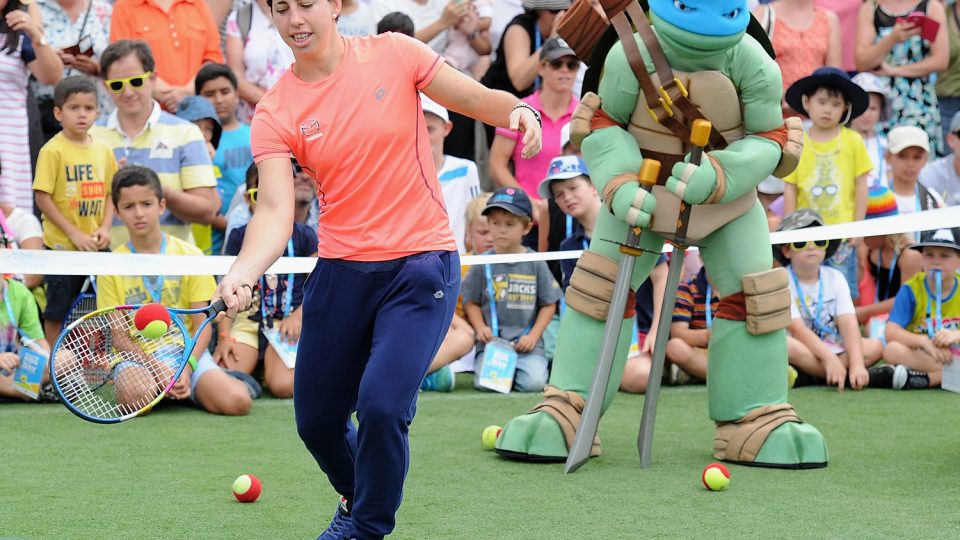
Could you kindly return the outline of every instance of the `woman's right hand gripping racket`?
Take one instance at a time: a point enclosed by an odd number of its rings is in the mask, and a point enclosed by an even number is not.
[[[206,308],[190,309],[166,308],[157,304],[115,306],[93,311],[65,327],[59,337],[50,356],[50,373],[55,388],[65,406],[83,419],[98,423],[118,423],[146,413],[164,397],[174,385],[187,364],[197,339],[206,326],[227,308],[221,299]],[[206,319],[189,336],[183,317],[200,313],[206,314]]]

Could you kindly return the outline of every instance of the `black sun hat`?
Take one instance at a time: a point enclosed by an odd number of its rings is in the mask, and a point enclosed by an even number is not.
[[[833,67],[822,67],[815,70],[812,74],[797,81],[790,86],[786,92],[785,99],[790,107],[806,116],[809,116],[802,103],[802,97],[811,93],[817,88],[826,87],[836,88],[843,93],[845,100],[850,104],[850,108],[848,121],[861,115],[867,108],[869,104],[869,98],[867,92],[851,80],[850,76],[843,70]]]
[[[948,248],[960,251],[960,227],[955,227],[951,228],[944,228],[933,230],[925,231],[921,233],[921,242],[909,246],[913,249],[920,251],[925,247],[941,247]]]

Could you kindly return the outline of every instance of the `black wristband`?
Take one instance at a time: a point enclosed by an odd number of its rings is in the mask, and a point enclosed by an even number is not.
[[[542,129],[542,121],[540,113],[530,105],[524,102],[519,102],[514,106],[513,110],[520,109],[518,108],[523,108],[527,109],[533,113],[539,125]]]

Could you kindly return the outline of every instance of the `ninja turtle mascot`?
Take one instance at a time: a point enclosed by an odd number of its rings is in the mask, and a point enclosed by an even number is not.
[[[770,174],[785,175],[795,168],[802,139],[799,122],[784,122],[781,112],[782,81],[768,42],[763,44],[746,31],[755,26],[744,0],[649,0],[651,28],[637,0],[599,0],[612,29],[586,0],[579,0],[567,14],[560,32],[581,58],[591,58],[585,87],[598,93],[586,92],[570,126],[574,141],[579,143],[603,203],[589,250],[580,257],[565,296],[567,308],[562,320],[552,372],[543,400],[528,413],[508,422],[495,447],[502,456],[530,461],[563,461],[568,454],[593,377],[620,255],[617,244],[627,237],[628,226],[641,226],[640,247],[650,252],[637,257],[631,287],[634,291],[648,276],[665,241],[676,228],[680,196],[694,207],[686,237],[697,246],[722,301],[713,321],[709,349],[709,415],[716,423],[714,454],[717,459],[749,465],[784,468],[826,467],[828,450],[817,428],[802,421],[787,402],[786,328],[791,317],[787,272],[772,267],[767,218],[755,195],[755,186]],[[617,391],[630,342],[634,300],[630,297],[624,317],[614,365],[602,410],[606,411]],[[705,117],[714,127],[700,167],[685,162],[692,120]],[[637,183],[642,159],[653,158],[663,163],[657,183],[650,194]],[[600,445],[596,438],[591,455],[600,455]]]

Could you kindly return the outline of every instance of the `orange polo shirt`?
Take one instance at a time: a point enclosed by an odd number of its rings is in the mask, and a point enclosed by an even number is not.
[[[171,85],[181,86],[190,82],[203,64],[207,62],[224,63],[220,48],[219,31],[205,0],[174,0],[168,13],[151,0],[117,0],[113,7],[110,36],[111,43],[123,39],[133,39],[145,41],[150,47],[156,62],[155,75]]]
[[[321,210],[318,229],[318,253],[320,257],[365,261],[389,260],[421,252],[439,250],[456,251],[457,247],[449,223],[427,133],[418,91],[427,86],[442,66],[443,59],[423,43],[396,32],[361,38],[344,38],[345,56],[335,71],[322,81],[310,83],[297,79],[292,68],[261,98],[251,125],[251,145],[255,162],[273,158],[289,159],[291,151],[302,167],[316,179]]]

